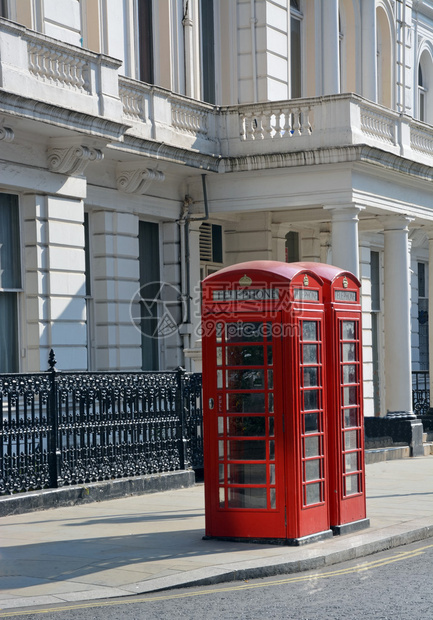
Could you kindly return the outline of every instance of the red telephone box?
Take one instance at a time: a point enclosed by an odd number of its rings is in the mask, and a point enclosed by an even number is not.
[[[304,263],[305,268],[312,268],[322,279],[327,333],[328,421],[329,453],[337,458],[329,458],[330,523],[334,533],[343,533],[370,526],[366,516],[364,437],[362,383],[362,313],[360,301],[360,281],[351,273],[330,265],[313,263]]]
[[[328,463],[327,410],[325,366],[325,317],[321,277],[301,264],[270,261],[255,261],[224,268],[203,281],[203,313],[202,317],[206,536],[219,538],[280,540],[290,544],[300,544],[319,537],[331,536],[328,494]]]

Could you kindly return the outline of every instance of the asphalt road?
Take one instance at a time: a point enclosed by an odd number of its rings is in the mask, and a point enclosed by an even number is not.
[[[336,565],[321,570],[269,578],[204,587],[165,591],[147,595],[82,603],[0,612],[0,618],[22,618],[26,620],[117,620],[125,618],[129,620],[175,620],[179,619],[196,620],[359,620],[401,620],[409,618],[413,620],[431,620],[433,616],[433,538],[357,560]]]

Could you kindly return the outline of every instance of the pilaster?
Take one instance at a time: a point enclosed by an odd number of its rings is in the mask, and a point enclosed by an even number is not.
[[[410,271],[408,225],[412,219],[404,216],[395,216],[384,219],[384,312],[385,358],[386,406],[387,415],[391,417],[415,417],[412,411],[411,366],[410,290]]]

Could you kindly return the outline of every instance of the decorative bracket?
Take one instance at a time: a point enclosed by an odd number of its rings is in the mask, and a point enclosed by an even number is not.
[[[2,140],[6,142],[11,142],[13,141],[15,136],[12,128],[3,126],[0,126],[0,141]]]
[[[159,170],[143,167],[132,169],[118,169],[117,180],[117,187],[120,191],[131,194],[144,194],[153,181],[162,182],[165,180],[165,174]]]
[[[84,145],[75,145],[64,148],[56,147],[49,148],[48,153],[48,165],[51,171],[64,174],[73,175],[82,175],[85,169],[90,162],[102,160],[104,156],[101,150],[96,148]]]

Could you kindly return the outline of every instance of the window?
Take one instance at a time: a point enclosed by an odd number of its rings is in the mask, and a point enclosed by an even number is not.
[[[158,309],[160,298],[160,280],[159,241],[159,224],[141,221],[139,225],[139,247],[140,287],[141,297],[140,306],[142,345],[142,370],[158,370],[159,366],[158,327],[159,316]]]
[[[286,241],[285,245],[286,253],[286,262],[297,262],[300,260],[299,245],[299,233],[292,231],[286,234]]]
[[[138,18],[139,72],[139,80],[150,84],[154,84],[153,57],[153,38],[152,15],[152,0],[137,0]]]
[[[213,224],[208,222],[203,222],[200,227],[199,244],[200,252],[201,274],[201,280],[205,278],[208,275],[217,271],[222,267],[223,261],[223,229],[221,225]]]
[[[9,17],[8,10],[8,1],[6,0],[0,0],[0,17],[8,18]]]
[[[87,366],[88,370],[93,370],[94,366],[93,349],[93,336],[94,312],[91,277],[91,238],[89,226],[89,214],[85,212],[84,217],[85,254],[85,284],[86,306],[86,317],[87,339]]]
[[[215,46],[214,23],[214,4],[213,0],[201,0],[200,4],[201,20],[201,52],[202,56],[201,60],[202,64],[202,96],[204,101],[214,104],[216,100],[215,95]]]
[[[418,70],[418,117],[420,121],[425,122],[426,118],[425,109],[426,111],[426,99],[427,93],[426,89],[424,85],[423,74],[422,69],[420,64]]]
[[[379,415],[380,411],[380,386],[379,363],[379,324],[381,304],[380,301],[380,258],[378,252],[372,251],[370,260],[371,278],[371,308],[372,330],[372,345],[373,385],[373,393],[374,411],[375,415]]]
[[[19,368],[18,349],[18,292],[21,288],[21,270],[18,201],[17,195],[0,194],[0,322],[0,372],[18,372]]]
[[[301,91],[301,25],[302,15],[300,12],[299,2],[296,0],[291,0],[290,4],[291,8],[290,27],[290,98],[299,98],[302,96]]]
[[[428,309],[428,297],[426,277],[426,264],[418,261],[418,313],[419,335],[419,370],[429,370],[429,344]]]

